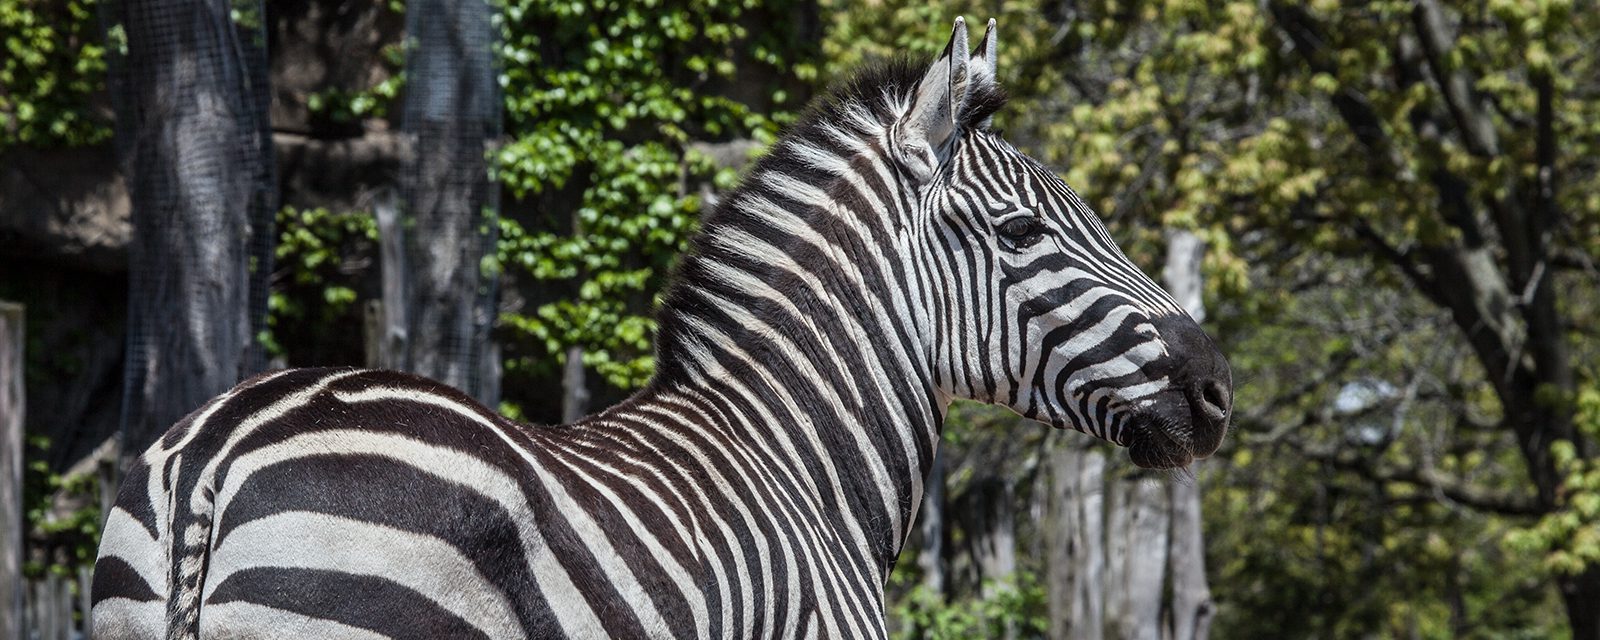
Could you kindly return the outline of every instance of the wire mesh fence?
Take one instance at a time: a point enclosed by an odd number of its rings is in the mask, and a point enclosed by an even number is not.
[[[408,4],[406,83],[401,128],[414,149],[404,166],[401,184],[404,244],[404,317],[407,339],[401,367],[450,384],[493,406],[498,399],[498,356],[488,337],[495,315],[498,282],[490,260],[497,236],[498,185],[489,178],[489,154],[501,128],[501,99],[493,53],[498,31],[493,19],[495,7],[487,1],[417,0]]]
[[[99,5],[107,46],[108,88],[117,117],[117,152],[132,200],[132,239],[129,246],[129,316],[122,416],[122,457],[136,455],[181,417],[267,364],[260,338],[266,325],[278,193],[269,116],[270,89],[265,10],[261,0],[109,0]],[[401,128],[412,150],[397,178],[403,269],[392,274],[400,285],[406,340],[390,365],[439,379],[493,405],[498,396],[498,355],[490,342],[498,285],[491,259],[497,235],[498,185],[490,178],[489,155],[501,131],[501,103],[494,52],[498,29],[492,3],[422,0],[408,6],[407,89],[402,107]],[[72,567],[69,574],[53,570],[36,579],[7,581],[17,588],[23,637],[49,640],[90,637],[89,592],[91,567]],[[106,477],[101,487],[114,493],[114,478]]]
[[[264,12],[260,0],[112,0],[102,7],[107,39],[110,90],[117,113],[117,145],[131,193],[133,232],[129,255],[129,327],[122,433],[125,456],[139,451],[179,418],[265,364],[264,352],[257,338],[265,323],[276,192],[269,120]]]

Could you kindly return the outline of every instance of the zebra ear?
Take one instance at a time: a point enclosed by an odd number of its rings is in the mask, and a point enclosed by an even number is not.
[[[982,87],[993,85],[997,82],[997,39],[996,20],[991,18],[987,24],[984,36],[980,41],[972,55],[969,65],[970,87],[969,94],[976,93]],[[988,128],[992,120],[992,115],[984,118],[978,125],[979,128]]]
[[[969,57],[967,30],[963,19],[957,17],[951,38],[939,59],[932,64],[919,83],[909,109],[896,124],[895,154],[901,165],[920,181],[931,179],[940,162],[940,157],[956,130],[956,119],[967,97]]]
[[[987,24],[984,36],[980,41],[972,55],[970,62],[970,74],[974,86],[995,80],[997,72],[997,43],[996,20],[990,19]]]

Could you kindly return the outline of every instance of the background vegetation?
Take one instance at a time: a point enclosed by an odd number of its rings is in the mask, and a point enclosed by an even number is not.
[[[875,56],[935,53],[955,16],[1000,20],[1002,77],[1014,100],[996,121],[1013,143],[1054,167],[1098,209],[1134,260],[1156,274],[1170,229],[1189,229],[1205,241],[1206,325],[1232,359],[1237,383],[1236,428],[1220,453],[1187,476],[1136,482],[1196,482],[1202,488],[1205,550],[1218,637],[1600,637],[1600,182],[1600,6],[1581,0],[1398,1],[990,0],[980,3],[817,0],[505,1],[500,24],[505,130],[492,162],[503,191],[499,249],[490,266],[503,273],[498,339],[504,350],[504,412],[540,421],[558,421],[565,359],[582,358],[597,408],[641,385],[652,371],[650,308],[697,218],[819,89]],[[378,296],[371,202],[299,178],[290,159],[318,145],[379,144],[403,89],[395,4],[325,1],[268,6],[282,190],[269,343],[283,364],[360,362],[360,303]],[[890,586],[897,632],[906,637],[1059,636],[1048,609],[1049,473],[1054,451],[1100,446],[980,407],[961,407],[947,429],[944,544],[914,539]],[[93,0],[0,0],[0,153],[6,180],[36,158],[104,149],[112,129],[105,97],[106,47]],[[68,472],[87,449],[71,420],[87,410],[29,420],[36,437],[30,500],[37,568],[81,562],[93,544],[94,501],[65,499],[94,489]],[[0,296],[30,302],[30,326],[89,324],[104,308],[40,289],[36,272],[66,270],[97,282],[127,277],[84,251],[57,250],[8,212],[1,216]],[[40,330],[30,347],[30,388],[76,384],[94,364],[62,362],[60,353],[95,353],[93,332]],[[1009,575],[984,574],[982,509],[995,490],[1010,503],[1017,560]],[[88,211],[109,177],[90,164],[63,200]],[[362,50],[347,63],[306,61],[302,39]],[[927,567],[940,566],[950,577],[930,588]],[[0,194],[0,213],[27,203]],[[917,559],[929,547],[941,556],[935,566]]]

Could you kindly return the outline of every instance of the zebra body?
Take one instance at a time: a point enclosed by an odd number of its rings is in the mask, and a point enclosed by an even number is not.
[[[664,392],[631,401],[574,426],[534,428],[508,421],[446,386],[407,374],[351,369],[300,369],[249,380],[179,423],[127,476],[127,487],[149,498],[115,509],[95,591],[98,615],[157,623],[132,637],[164,636],[169,616],[199,611],[184,599],[206,597],[198,627],[201,637],[248,637],[251,629],[270,629],[275,637],[358,637],[373,621],[370,601],[352,594],[383,593],[377,634],[393,637],[769,637],[792,631],[823,633],[819,616],[838,607],[848,612],[846,635],[870,635],[881,623],[881,588],[887,568],[863,550],[863,532],[826,526],[840,507],[838,492],[823,492],[829,470],[760,464],[813,446],[759,433],[727,410],[747,391],[729,383],[690,393]],[[145,586],[166,585],[173,570],[179,587],[169,602]],[[168,504],[172,496],[189,496],[189,504]],[[101,635],[116,637],[118,627],[101,627]],[[772,420],[799,419],[789,411]]]
[[[947,408],[954,397],[990,401],[1056,427],[1075,428],[1128,446],[1136,463],[1175,467],[1214,450],[1222,438],[1231,394],[1225,361],[1189,318],[1118,251],[1093,213],[1058,179],[986,129],[1004,99],[994,84],[994,23],[971,56],[960,20],[944,55],[930,65],[893,64],[865,74],[817,105],[703,224],[660,311],[656,378],[623,404],[568,426],[534,426],[509,421],[439,383],[399,373],[345,369],[294,369],[249,380],[179,422],[130,469],[105,529],[93,592],[96,634],[105,638],[277,637],[428,638],[661,637],[887,637],[882,588],[911,524]]]

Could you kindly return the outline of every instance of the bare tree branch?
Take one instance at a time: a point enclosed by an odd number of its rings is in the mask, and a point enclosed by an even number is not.
[[[1499,141],[1493,122],[1474,93],[1474,80],[1465,70],[1450,64],[1448,57],[1453,45],[1454,36],[1448,32],[1443,13],[1436,0],[1418,0],[1413,15],[1413,24],[1434,76],[1437,80],[1446,103],[1469,150],[1480,157],[1492,157],[1500,154]]]

